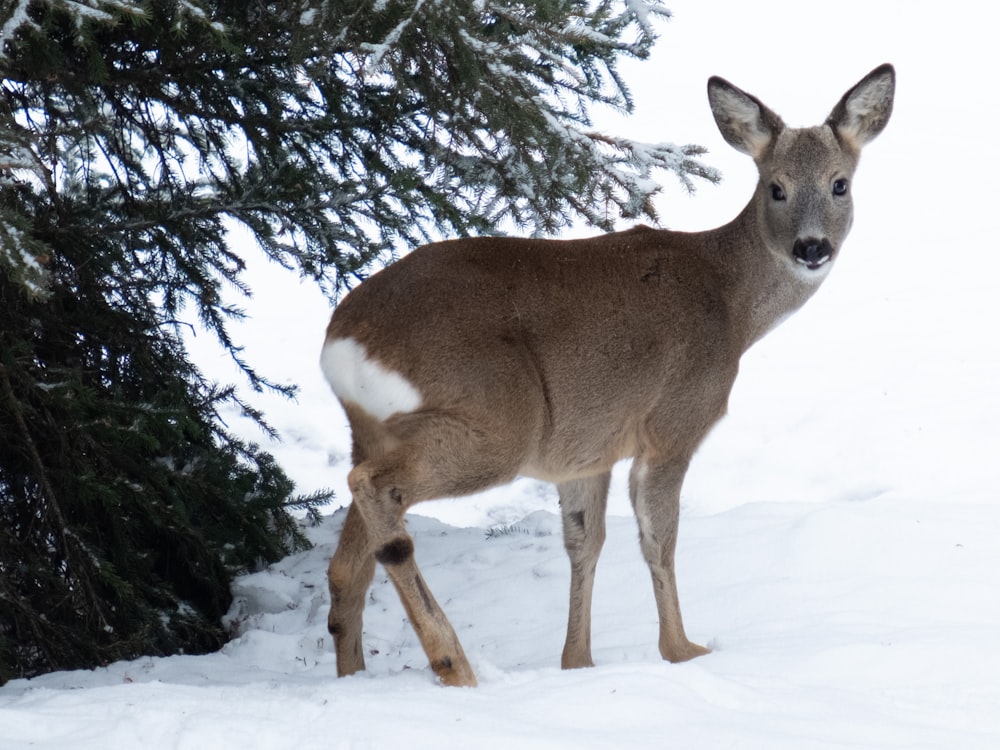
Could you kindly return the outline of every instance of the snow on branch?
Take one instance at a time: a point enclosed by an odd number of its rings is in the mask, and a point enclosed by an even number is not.
[[[631,167],[644,179],[649,178],[653,171],[658,169],[673,172],[689,192],[694,192],[695,186],[691,178],[693,176],[717,183],[721,180],[721,173],[716,169],[700,162],[695,157],[702,156],[707,152],[704,147],[691,144],[680,146],[670,143],[649,144],[625,138],[609,136],[601,133],[587,133],[586,136],[596,142],[606,144],[622,155],[621,159]]]
[[[644,33],[650,36],[655,36],[654,23],[657,18],[664,19],[671,17],[671,12],[665,8],[660,0],[624,0],[628,15],[640,26]]]
[[[4,210],[0,212],[0,266],[8,273],[11,278],[20,283],[21,287],[28,296],[37,299],[45,298],[48,290],[48,274],[44,265],[48,258],[45,246],[34,240],[29,236],[24,218],[11,211]]]
[[[52,7],[63,9],[75,19],[78,29],[86,22],[110,23],[115,21],[117,15],[131,15],[142,16],[146,14],[145,3],[138,0],[42,0]],[[7,12],[7,16],[0,28],[0,58],[7,56],[8,45],[14,41],[17,33],[25,27],[39,29],[28,13],[29,6],[37,0],[16,0]],[[198,0],[182,0],[179,4],[182,10],[193,17],[204,19],[206,15]]]
[[[397,45],[404,32],[413,22],[415,18],[419,15],[425,0],[416,0],[412,12],[401,20],[385,37],[379,44],[362,44],[362,51],[371,55],[367,63],[372,70],[377,69],[388,52]]]
[[[31,0],[17,0],[9,12],[8,16],[0,30],[0,56],[4,56],[8,41],[12,40],[16,31],[26,24],[32,23],[30,18],[26,12]]]

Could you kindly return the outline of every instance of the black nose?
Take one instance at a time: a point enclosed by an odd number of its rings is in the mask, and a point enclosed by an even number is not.
[[[805,238],[800,238],[795,241],[792,252],[795,260],[812,270],[817,269],[831,259],[833,252],[832,246],[827,239]]]

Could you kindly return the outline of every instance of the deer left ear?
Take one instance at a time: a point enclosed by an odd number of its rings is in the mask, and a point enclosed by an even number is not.
[[[895,72],[892,65],[884,64],[874,70],[846,93],[831,113],[827,122],[841,138],[846,140],[859,149],[874,138],[884,129],[892,112],[895,88]]]

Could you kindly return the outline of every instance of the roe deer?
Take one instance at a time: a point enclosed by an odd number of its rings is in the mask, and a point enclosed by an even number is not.
[[[386,568],[437,677],[446,685],[475,685],[477,681],[454,631],[419,572],[404,522],[405,510],[423,500],[474,493],[524,475],[556,483],[571,566],[569,617],[562,667],[591,666],[590,609],[596,562],[605,537],[605,507],[611,467],[631,456],[630,495],[638,521],[641,550],[651,570],[659,621],[659,649],[664,660],[683,661],[708,652],[685,637],[673,570],[681,484],[694,451],[725,412],[742,352],[812,295],[829,271],[852,222],[851,181],[862,146],[881,132],[891,114],[895,83],[894,68],[883,64],[847,92],[822,126],[794,130],[754,97],[715,76],[708,81],[709,106],[726,141],[754,158],[761,178],[748,205],[731,223],[710,231],[687,233],[641,227],[583,240],[484,238],[454,240],[426,245],[379,272],[348,294],[332,315],[321,356],[323,370],[350,421],[353,439],[352,501],[328,575],[331,598],[329,621],[340,676],[363,670],[362,611],[377,560]]]

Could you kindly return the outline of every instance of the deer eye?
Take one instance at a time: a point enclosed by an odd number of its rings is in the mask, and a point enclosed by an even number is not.
[[[778,184],[773,184],[770,186],[771,196],[774,201],[782,201],[786,200],[786,195],[784,191]]]
[[[839,179],[834,181],[833,186],[833,194],[836,196],[843,196],[847,194],[848,190],[848,181],[845,179]]]

